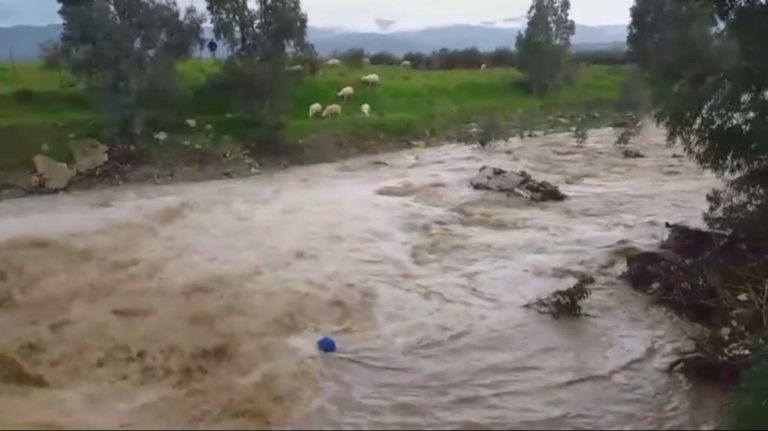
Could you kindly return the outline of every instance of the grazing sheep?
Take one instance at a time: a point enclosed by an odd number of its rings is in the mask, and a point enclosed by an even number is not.
[[[361,106],[361,112],[364,117],[369,117],[370,115],[370,111],[371,109],[369,104],[366,103]]]
[[[340,65],[340,60],[333,58],[331,59],[330,59],[326,62],[326,66],[333,67]]]
[[[373,87],[378,85],[380,81],[379,75],[377,74],[371,74],[361,77],[361,81],[364,85]]]
[[[344,88],[338,92],[337,96],[343,100],[346,101],[350,100],[354,95],[354,89],[351,87],[346,87]]]
[[[407,60],[405,60],[401,62],[400,67],[409,68],[412,66],[411,62]]]
[[[315,103],[310,106],[309,111],[309,117],[310,119],[322,114],[323,110],[323,106],[319,103]]]
[[[480,68],[481,70],[485,70],[487,69],[487,65],[484,63],[483,63]]]
[[[334,104],[326,107],[322,115],[323,118],[330,117],[328,116],[335,117],[341,115],[342,111],[342,109],[340,105]]]
[[[304,70],[304,66],[302,65],[292,65],[294,66],[287,67],[286,70],[291,71],[302,71]]]

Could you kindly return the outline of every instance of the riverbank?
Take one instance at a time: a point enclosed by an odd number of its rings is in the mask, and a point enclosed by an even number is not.
[[[250,157],[261,165],[323,162],[351,156],[405,148],[411,143],[426,145],[436,142],[462,140],[462,126],[493,117],[501,131],[569,128],[560,118],[572,122],[577,116],[588,115],[590,126],[605,125],[613,110],[627,69],[620,66],[593,66],[580,68],[572,83],[543,99],[535,98],[525,90],[521,75],[515,69],[423,71],[384,66],[368,66],[358,69],[345,68],[324,69],[316,76],[303,78],[293,93],[278,147],[263,147],[251,143],[252,135],[248,119],[229,113],[226,105],[201,89],[219,66],[215,62],[191,60],[178,65],[183,80],[193,98],[178,121],[153,132],[163,132],[168,137],[160,142],[149,137],[142,147],[141,162],[167,172],[169,163],[178,168],[196,168],[215,162],[214,154],[240,154],[247,147]],[[42,151],[56,160],[70,162],[69,141],[86,137],[100,139],[99,119],[89,106],[88,100],[78,88],[68,86],[69,78],[59,78],[57,71],[45,71],[36,64],[21,64],[12,79],[6,64],[0,67],[0,171],[25,171],[31,168],[31,158]],[[324,105],[337,102],[336,91],[347,84],[356,88],[355,100],[344,105],[342,117],[332,120],[308,119],[307,112],[310,104],[318,102]],[[375,89],[359,86],[359,76],[374,72],[381,76],[381,86]],[[362,103],[368,103],[372,109],[372,116],[364,119],[359,111]],[[238,176],[241,169],[229,166],[222,170],[233,175]],[[249,172],[255,163],[246,163],[245,170]],[[145,180],[153,180],[155,174],[147,174]]]

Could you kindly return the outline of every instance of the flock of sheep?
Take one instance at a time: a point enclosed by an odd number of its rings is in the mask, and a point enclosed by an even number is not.
[[[332,117],[337,117],[342,114],[342,107],[338,104],[331,104],[323,108],[322,104],[318,103],[314,103],[309,108],[309,118],[311,119],[319,116],[323,118]],[[369,74],[361,77],[361,83],[366,86],[377,87],[380,82],[380,78],[378,74]],[[346,102],[350,101],[354,96],[355,91],[350,85],[341,89],[336,96]],[[367,103],[363,103],[360,109],[363,117],[369,117],[371,113],[371,106]],[[330,68],[340,66],[341,60],[333,58],[326,61],[325,65]],[[412,67],[411,61],[405,60],[400,63],[400,67],[407,68]],[[367,65],[370,64],[370,60],[366,58],[362,62]],[[481,64],[481,70],[486,70],[486,64]]]
[[[319,116],[323,118],[340,116],[342,112],[342,107],[338,104],[330,104],[324,108],[320,103],[314,103],[309,108],[309,118],[315,118]],[[380,82],[380,78],[378,74],[369,74],[361,77],[360,81],[364,86],[377,87]],[[350,101],[354,96],[354,87],[348,86],[342,89],[337,93],[337,97],[346,102]],[[360,109],[363,117],[369,117],[371,113],[371,106],[367,103],[363,103]],[[335,67],[341,64],[340,60],[332,58],[325,63],[327,67]],[[403,61],[400,67],[411,67],[410,61]],[[363,59],[364,64],[370,64],[370,59]]]

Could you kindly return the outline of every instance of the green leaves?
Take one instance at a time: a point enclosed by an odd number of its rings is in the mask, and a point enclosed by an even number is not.
[[[103,115],[108,134],[141,134],[147,117],[161,113],[165,116],[181,104],[182,95],[175,70],[175,61],[188,55],[197,42],[204,19],[192,8],[188,8],[182,20],[175,2],[164,0],[61,0],[60,14],[64,22],[61,50],[68,53],[66,60],[72,75],[85,82],[99,112]]]
[[[569,56],[570,36],[574,34],[575,24],[569,18],[570,0],[534,0],[528,14],[528,24],[524,33],[519,33],[515,44],[519,55],[518,68],[527,75],[533,91],[538,94],[546,93],[563,81],[566,75]]]
[[[768,3],[751,0],[680,0],[676,1],[654,0],[635,0],[628,42],[632,59],[641,67],[650,86],[657,119],[668,129],[670,139],[679,140],[687,151],[704,167],[724,176],[729,180],[727,190],[713,195],[708,220],[720,227],[752,230],[756,211],[768,215],[768,177],[756,173],[768,170],[768,46],[764,43],[768,35]],[[768,231],[768,225],[761,230]]]

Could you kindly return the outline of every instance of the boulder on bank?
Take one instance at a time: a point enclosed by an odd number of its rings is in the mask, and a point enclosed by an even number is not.
[[[661,248],[665,250],[670,250],[675,254],[684,258],[691,259],[700,258],[714,250],[726,241],[729,236],[728,232],[696,228],[680,224],[676,224],[664,223],[669,232],[668,236],[661,242]]]
[[[67,164],[56,161],[47,156],[41,155],[36,155],[33,160],[36,170],[43,178],[45,187],[50,190],[59,190],[64,189],[75,176],[77,172],[76,169],[70,168]]]
[[[471,186],[477,190],[488,190],[509,193],[514,193],[536,202],[551,201],[562,201],[568,197],[558,189],[559,188],[545,181],[536,181],[525,171],[514,172],[492,167],[483,166],[475,177],[470,182]]]
[[[69,142],[69,147],[74,159],[76,168],[78,172],[86,172],[101,166],[108,162],[108,152],[109,148],[98,141],[94,139],[86,139],[82,140]]]

